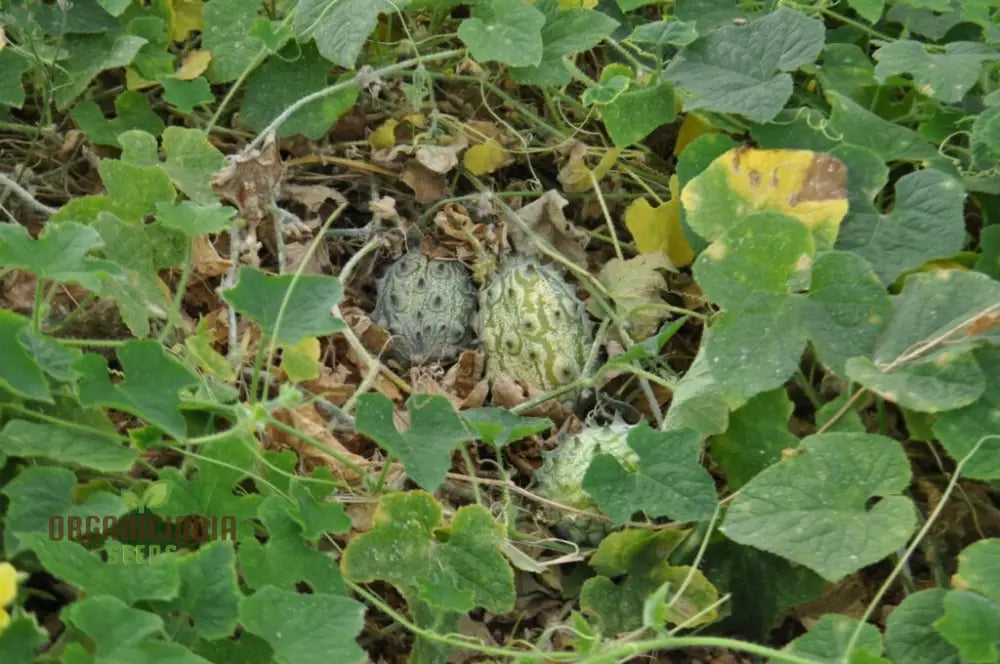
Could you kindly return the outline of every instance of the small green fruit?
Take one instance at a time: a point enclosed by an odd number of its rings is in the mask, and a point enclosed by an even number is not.
[[[617,421],[607,426],[589,427],[577,434],[566,438],[552,451],[543,453],[543,464],[535,473],[538,491],[544,498],[584,511],[600,513],[597,503],[582,487],[585,474],[595,456],[602,453],[611,455],[627,468],[634,469],[639,461],[637,454],[627,445],[627,435],[631,427],[623,422]],[[569,512],[553,510],[546,510],[545,515],[557,534],[580,544],[595,546],[614,529],[613,524]]]
[[[487,374],[492,380],[501,375],[507,375],[542,390],[548,391],[573,381],[583,372],[592,341],[592,326],[586,315],[585,306],[556,270],[533,261],[517,261],[504,267],[490,286],[482,291],[480,298],[480,334],[487,362]]]
[[[431,259],[415,249],[392,264],[377,282],[377,301],[373,316],[377,324],[388,329],[394,336],[394,352],[400,360],[413,364],[454,359],[460,350],[472,343],[472,325],[475,315],[476,300],[470,276],[462,264],[454,261]]]

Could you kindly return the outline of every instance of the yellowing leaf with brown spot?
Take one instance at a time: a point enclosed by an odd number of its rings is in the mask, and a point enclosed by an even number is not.
[[[376,149],[389,149],[395,146],[396,143],[395,130],[400,123],[396,120],[390,118],[384,122],[370,134],[368,140],[370,145]]]
[[[176,71],[174,75],[177,79],[188,81],[196,79],[206,71],[211,60],[212,55],[211,52],[202,50],[195,50],[186,54],[183,59],[181,65]]]
[[[319,377],[320,373],[319,359],[320,355],[320,344],[318,338],[308,336],[295,345],[283,345],[281,365],[289,379],[294,382],[313,380]]]
[[[463,166],[474,175],[479,176],[489,174],[510,163],[512,159],[509,153],[494,139],[489,139],[483,143],[469,148],[463,156]]]
[[[654,207],[644,198],[635,199],[626,209],[624,216],[625,224],[635,240],[636,247],[641,255],[662,251],[668,256],[672,264],[678,267],[689,265],[694,260],[694,254],[683,234],[679,217],[678,179],[675,174],[670,180],[670,187],[674,197],[670,201]]]
[[[733,148],[714,160],[704,171],[685,186],[681,196],[688,223],[694,231],[709,241],[715,241],[752,212],[765,210],[778,212],[797,219],[813,233],[817,250],[832,249],[848,207],[846,188],[846,166],[832,155],[805,150],[763,150],[751,148]]]
[[[171,12],[171,22],[170,29],[172,41],[183,41],[189,33],[202,30],[204,26],[202,16],[203,0],[170,0]]]

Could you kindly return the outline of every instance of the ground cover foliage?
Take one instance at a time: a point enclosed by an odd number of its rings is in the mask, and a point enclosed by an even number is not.
[[[1000,160],[1000,10],[989,0],[865,0],[739,3],[726,0],[9,0],[0,6],[0,556],[0,654],[3,664],[434,662],[1000,662]],[[212,526],[201,538],[168,527],[189,514]],[[464,318],[422,328],[441,300]],[[112,528],[120,523],[154,523],[150,533]],[[555,310],[576,321],[545,328]]]

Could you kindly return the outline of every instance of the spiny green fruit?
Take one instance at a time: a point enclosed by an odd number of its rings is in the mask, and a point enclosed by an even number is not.
[[[539,493],[544,497],[561,504],[590,512],[600,513],[597,503],[582,487],[584,477],[591,462],[597,454],[610,454],[628,469],[634,470],[639,460],[637,454],[627,445],[627,436],[631,426],[619,420],[609,425],[587,427],[577,434],[567,437],[552,451],[543,453],[543,465],[534,473]],[[560,512],[553,509],[545,511],[545,516],[550,522],[556,534],[579,544],[596,546],[615,527],[610,522],[600,521],[569,512]]]
[[[393,263],[377,282],[377,299],[374,315],[375,322],[389,330],[394,336],[394,351],[401,360],[414,364],[452,359],[472,341],[472,325],[475,315],[476,300],[470,276],[464,266],[457,262],[429,258],[415,249]]]
[[[480,335],[487,361],[487,374],[491,379],[504,374],[546,391],[571,382],[582,374],[592,340],[592,328],[583,303],[555,269],[533,261],[519,260],[505,266],[490,285],[480,293]]]

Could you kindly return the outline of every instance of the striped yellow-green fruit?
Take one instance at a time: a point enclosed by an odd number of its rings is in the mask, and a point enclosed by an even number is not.
[[[504,374],[544,391],[551,390],[575,380],[583,372],[592,341],[592,326],[586,314],[584,303],[576,297],[574,290],[554,268],[529,260],[520,259],[507,264],[488,287],[480,293],[479,331],[487,363],[487,374],[492,379]]]
[[[373,316],[376,323],[388,329],[393,334],[393,348],[398,359],[413,364],[453,359],[462,349],[472,344],[476,299],[470,275],[462,263],[429,258],[415,249],[391,265],[377,282],[377,301]]]
[[[582,488],[584,477],[591,462],[597,454],[610,454],[628,469],[634,469],[640,459],[627,443],[627,437],[630,426],[619,420],[605,426],[591,426],[574,435],[565,437],[555,449],[543,453],[543,465],[534,473],[538,491],[545,498],[570,507],[600,514],[597,502]],[[546,509],[544,516],[556,534],[579,544],[595,546],[615,528],[612,523],[554,509]]]

